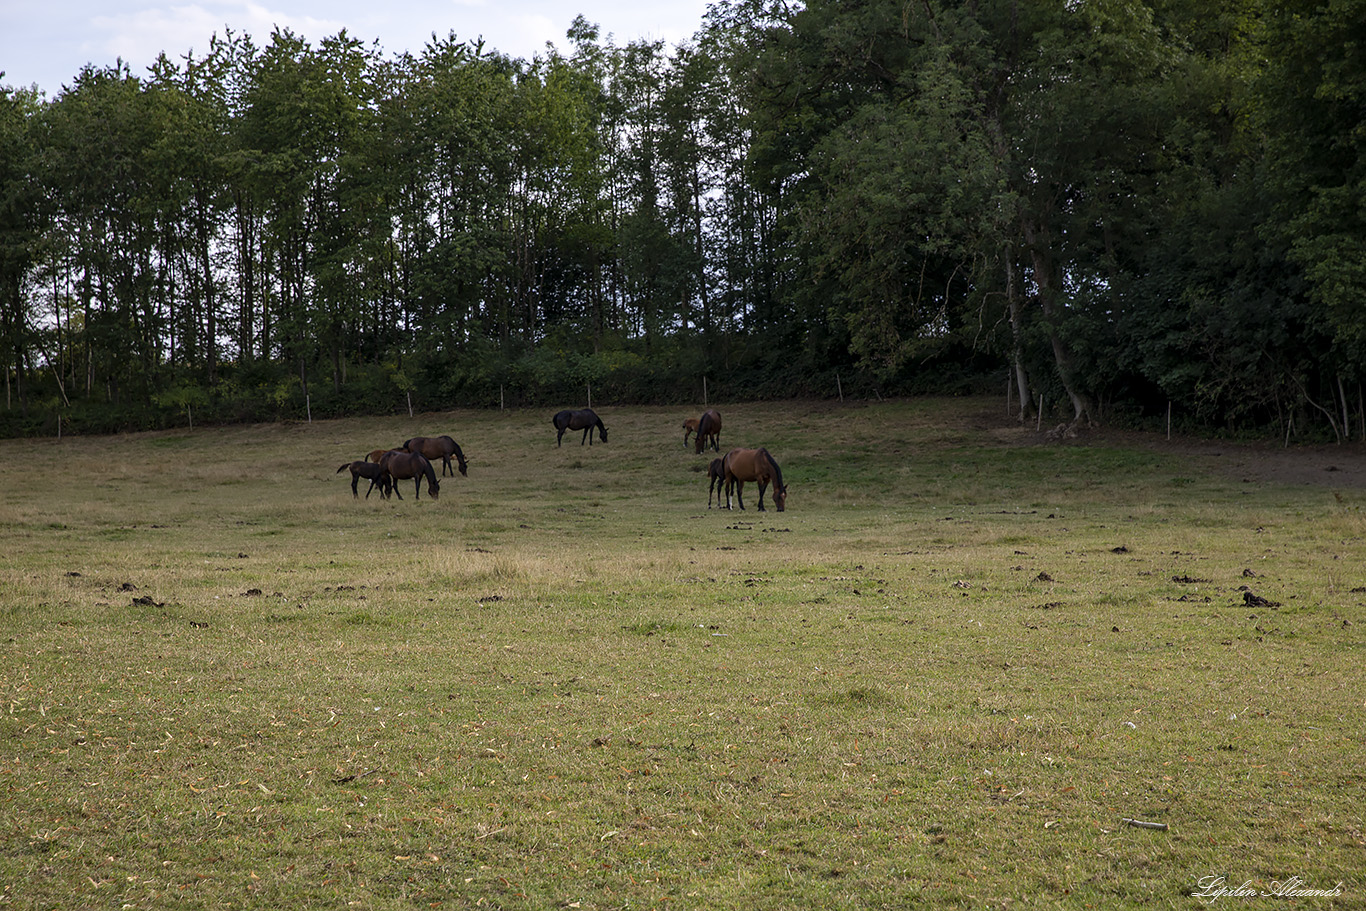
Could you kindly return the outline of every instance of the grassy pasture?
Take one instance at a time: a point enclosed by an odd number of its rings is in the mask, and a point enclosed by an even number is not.
[[[1290,899],[1290,907],[1366,907],[1366,521],[1360,487],[1250,482],[1188,447],[1100,437],[1060,446],[1004,423],[999,401],[920,400],[867,404],[723,405],[722,446],[767,445],[790,486],[787,512],[759,512],[751,484],[744,513],[706,509],[706,458],[682,447],[683,410],[601,408],[610,442],[582,447],[575,431],[557,449],[548,413],[465,413],[0,443],[0,906],[22,908],[615,908],[1200,907],[1191,893],[1205,876],[1264,892],[1293,879],[1340,896]],[[417,434],[451,433],[470,457],[470,477],[444,480],[440,499],[353,499],[340,464]],[[1223,897],[1220,906],[1266,907],[1282,898]],[[1166,831],[1128,826],[1125,818],[1168,824]]]

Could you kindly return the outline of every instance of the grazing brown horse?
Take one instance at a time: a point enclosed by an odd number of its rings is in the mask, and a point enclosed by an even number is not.
[[[763,503],[764,493],[769,483],[773,484],[773,502],[778,512],[784,512],[787,487],[783,482],[780,468],[765,448],[752,449],[731,449],[723,459],[723,471],[725,476],[727,508],[731,508],[731,488],[735,487],[736,495],[741,510],[745,510],[742,497],[744,481],[756,481],[760,489],[758,511],[765,511]]]
[[[592,446],[592,433],[595,428],[599,431],[602,442],[607,442],[607,431],[601,419],[590,408],[580,410],[565,410],[558,412],[551,420],[557,430],[557,445],[558,447],[566,430],[584,430],[584,435],[580,442],[582,446],[585,440]]]
[[[467,462],[458,444],[448,434],[435,438],[415,437],[405,441],[402,448],[410,452],[419,453],[429,460],[442,459],[442,477],[449,473],[453,477],[455,472],[451,465],[451,458],[453,454],[457,460],[459,472],[463,476],[467,476]]]
[[[685,446],[687,446],[690,435],[697,432],[699,423],[697,418],[689,418],[684,421],[682,426],[685,432],[683,441]]]
[[[371,451],[367,456],[367,460],[375,463],[379,463],[384,455],[388,452],[395,451],[403,451],[403,447],[398,447],[394,449],[376,449]]]
[[[709,483],[709,497],[708,508],[712,509],[712,493],[715,492],[718,508],[720,504],[725,477],[722,457],[711,460],[708,471]]]
[[[722,424],[720,413],[713,409],[709,409],[703,413],[698,422],[695,444],[695,451],[699,454],[703,452],[709,442],[714,450],[719,452],[719,435]]]
[[[358,481],[362,478],[368,478],[371,482],[366,495],[367,500],[370,493],[376,486],[380,486],[382,498],[387,498],[389,493],[388,479],[384,475],[380,465],[374,462],[362,460],[342,464],[336,473],[351,469],[353,498],[358,498]]]
[[[427,478],[429,495],[433,500],[439,497],[439,482],[430,462],[420,454],[397,450],[385,452],[381,459],[380,467],[393,485],[393,491],[402,500],[396,480],[415,479],[415,498],[420,499],[420,489],[422,477]]]

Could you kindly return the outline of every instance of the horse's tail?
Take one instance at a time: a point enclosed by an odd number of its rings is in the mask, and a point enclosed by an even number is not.
[[[336,473],[340,473],[350,468],[351,464],[350,461],[346,463],[342,464]]]
[[[768,463],[774,475],[774,483],[779,490],[784,486],[783,483],[781,471],[776,461],[766,449],[761,449],[762,456]]]

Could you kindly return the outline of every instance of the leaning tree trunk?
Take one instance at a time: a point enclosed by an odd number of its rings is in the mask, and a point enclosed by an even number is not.
[[[1005,255],[1007,289],[1006,294],[1012,338],[1011,366],[1020,398],[1019,422],[1023,423],[1028,417],[1032,402],[1032,395],[1024,362],[1023,331],[1023,310],[1016,278],[1015,261],[1008,248]]]
[[[1025,238],[1032,258],[1039,299],[1054,356],[1055,365],[1061,382],[1074,408],[1073,426],[1095,423],[1094,405],[1077,380],[1073,356],[1058,332],[1058,323],[1061,317],[1057,302],[1060,286],[1046,228],[1035,226],[1027,218],[1024,227]]]

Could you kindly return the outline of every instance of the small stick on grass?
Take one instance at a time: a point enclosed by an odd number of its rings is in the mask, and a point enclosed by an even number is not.
[[[1169,827],[1167,823],[1144,821],[1131,818],[1122,818],[1123,822],[1135,827],[1154,830],[1167,831]]]

